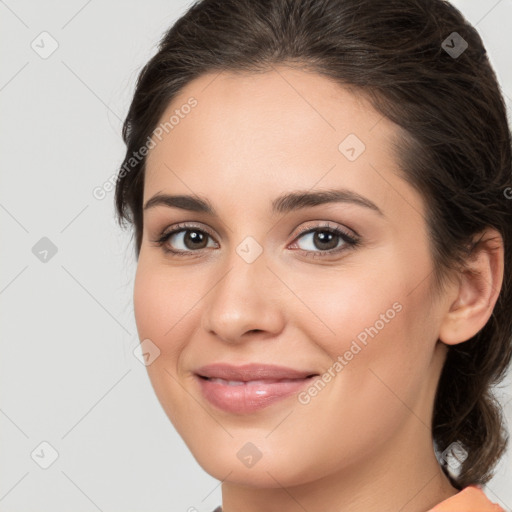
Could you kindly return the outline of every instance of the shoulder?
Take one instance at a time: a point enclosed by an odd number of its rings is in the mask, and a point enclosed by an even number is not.
[[[456,494],[445,500],[437,505],[428,512],[505,512],[503,508],[497,504],[490,501],[481,488],[477,486],[468,486]]]

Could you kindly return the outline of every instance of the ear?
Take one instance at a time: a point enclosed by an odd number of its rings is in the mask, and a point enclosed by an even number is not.
[[[504,266],[504,255],[503,240],[501,234],[493,228],[489,228],[473,239],[473,248],[468,255],[465,268],[461,270],[458,276],[458,282],[449,298],[448,306],[440,325],[439,339],[446,344],[453,345],[466,341],[479,332],[486,324],[491,315],[500,292],[503,280]]]

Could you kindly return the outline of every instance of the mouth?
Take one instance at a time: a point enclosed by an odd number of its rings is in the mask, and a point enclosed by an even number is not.
[[[245,414],[252,413],[267,407],[296,393],[310,384],[311,380],[320,374],[310,371],[304,371],[275,365],[253,364],[238,366],[217,363],[200,368],[195,372],[203,397],[217,408],[232,414]]]
[[[199,377],[210,382],[215,382],[219,383],[223,385],[233,386],[252,385],[263,385],[279,383],[284,383],[288,382],[291,383],[295,382],[300,381],[314,377],[317,374],[313,374],[302,379],[264,379],[243,381],[235,380],[227,380],[220,378],[211,378],[198,375]]]

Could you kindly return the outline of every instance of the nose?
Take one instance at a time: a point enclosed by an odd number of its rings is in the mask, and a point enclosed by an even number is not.
[[[227,343],[236,344],[247,341],[256,337],[266,338],[278,335],[284,327],[284,305],[281,301],[281,297],[286,300],[285,291],[282,284],[276,276],[267,266],[267,262],[264,253],[251,263],[246,262],[235,252],[226,266],[226,270],[218,274],[223,276],[216,283],[205,298],[204,307],[201,319],[202,328],[211,336],[215,336]]]

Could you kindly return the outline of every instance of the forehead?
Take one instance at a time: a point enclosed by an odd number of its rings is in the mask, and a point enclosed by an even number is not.
[[[165,142],[152,151],[148,161],[173,147],[177,149],[192,138],[196,138],[196,146],[204,150],[212,150],[211,143],[218,149],[222,147],[242,148],[248,156],[263,146],[266,152],[308,141],[310,145],[321,143],[325,147],[334,145],[350,132],[369,142],[370,134],[374,143],[381,141],[382,137],[393,133],[394,127],[389,121],[381,123],[382,117],[359,92],[343,87],[322,75],[308,71],[280,66],[265,72],[228,72],[208,73],[197,78],[186,85],[167,107],[159,122],[161,137]],[[376,124],[380,124],[379,129],[372,131]],[[196,103],[193,108],[188,107],[191,102]]]
[[[317,182],[320,187],[346,186],[375,197],[379,190],[405,186],[396,175],[397,163],[391,144],[398,127],[375,110],[364,96],[356,90],[344,87],[321,75],[308,71],[281,66],[262,73],[232,72],[225,71],[205,74],[187,84],[168,106],[160,120],[160,126],[167,126],[158,139],[153,135],[155,146],[149,152],[146,167],[144,201],[157,192],[174,190],[180,193],[221,194],[228,192],[246,194],[248,202],[260,192],[271,193],[276,189],[311,189]]]

